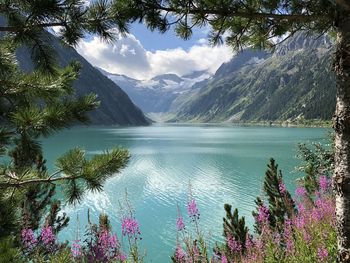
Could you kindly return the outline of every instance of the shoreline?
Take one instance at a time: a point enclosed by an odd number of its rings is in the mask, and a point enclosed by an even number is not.
[[[252,126],[271,127],[275,127],[298,128],[332,128],[332,121],[327,121],[314,120],[310,121],[301,122],[279,121],[257,121],[235,122],[154,122],[153,124],[170,124],[195,125],[195,124],[202,125],[216,125],[239,126]]]

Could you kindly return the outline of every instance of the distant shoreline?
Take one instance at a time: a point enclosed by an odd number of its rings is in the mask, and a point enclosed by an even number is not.
[[[166,113],[145,113],[148,118],[151,119],[153,124],[157,123],[176,124],[205,124],[216,125],[214,124],[223,125],[229,125],[252,126],[265,126],[288,127],[294,127],[327,128],[332,128],[332,120],[310,119],[307,120],[303,118],[301,118],[290,120],[275,120],[247,121],[239,120],[235,121],[209,122],[203,122],[197,119],[194,119],[186,121],[180,121],[182,120],[177,121],[172,114]]]
[[[302,128],[300,127],[311,128],[332,128],[332,121],[331,121],[310,120],[301,122],[289,121],[259,121],[225,122],[194,122],[188,121],[190,122],[154,122],[153,124],[157,123],[160,124],[162,123],[167,124],[181,124],[188,125],[195,124],[220,125],[247,126],[253,126],[274,127],[291,127],[289,128],[297,127]]]

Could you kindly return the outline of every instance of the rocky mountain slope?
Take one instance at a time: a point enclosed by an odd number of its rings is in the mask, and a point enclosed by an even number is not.
[[[98,95],[98,99],[100,102],[100,107],[94,111],[90,113],[91,124],[116,125],[149,125],[149,120],[144,115],[142,111],[133,103],[125,92],[111,80],[105,76],[88,62],[72,48],[62,44],[59,39],[51,35],[51,43],[56,51],[60,65],[63,66],[67,65],[72,60],[78,61],[81,65],[81,74],[74,84],[77,96],[79,96],[90,93],[94,93]],[[17,57],[22,68],[27,71],[32,69],[33,67],[30,57],[30,53],[26,48],[22,48],[17,51]]]
[[[271,54],[260,51],[246,50],[240,53],[229,62],[222,65],[211,79],[206,81],[197,89],[177,97],[170,109],[176,115],[169,121],[216,122],[230,122],[275,120],[315,119],[330,120],[335,108],[335,79],[331,68],[333,51],[330,39],[326,36],[317,38],[307,37],[303,34],[298,34],[283,43]]]

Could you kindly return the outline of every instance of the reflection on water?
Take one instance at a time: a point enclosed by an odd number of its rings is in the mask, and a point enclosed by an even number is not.
[[[187,197],[188,185],[190,181],[201,213],[201,225],[212,241],[220,240],[222,231],[221,223],[224,215],[223,204],[228,202],[239,209],[241,214],[246,216],[249,224],[253,222],[251,212],[254,208],[254,198],[260,194],[265,168],[270,157],[274,157],[283,171],[288,186],[292,191],[292,184],[299,174],[292,173],[298,161],[294,158],[297,143],[312,140],[320,140],[326,137],[326,129],[296,128],[245,127],[202,125],[170,125],[165,126],[157,125],[149,127],[132,127],[128,128],[108,127],[79,127],[66,131],[44,141],[44,151],[49,161],[53,160],[70,148],[77,146],[84,148],[88,154],[95,154],[114,146],[128,147],[132,155],[129,165],[122,173],[108,181],[103,193],[88,193],[82,203],[73,207],[63,208],[71,216],[71,222],[68,228],[62,231],[60,238],[74,240],[78,231],[81,235],[87,222],[87,210],[90,209],[92,218],[96,220],[100,212],[107,213],[115,230],[119,233],[120,229],[118,213],[119,201],[123,199],[126,188],[140,224],[143,239],[142,243],[147,250],[147,262],[169,262],[175,242],[176,232],[175,223],[177,210],[175,206],[180,205],[184,214]],[[76,220],[78,214],[79,221]]]

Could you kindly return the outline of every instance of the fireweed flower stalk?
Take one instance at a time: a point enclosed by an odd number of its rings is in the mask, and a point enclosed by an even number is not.
[[[130,215],[128,216],[123,217],[121,224],[122,230],[122,235],[127,238],[129,246],[130,255],[132,258],[134,262],[142,262],[142,257],[143,256],[139,255],[138,240],[141,240],[141,231],[140,231],[138,222],[130,212]]]
[[[181,214],[181,211],[178,204],[177,207],[177,212],[176,227],[177,231],[181,232],[181,231],[185,229],[185,225],[184,220]]]
[[[308,193],[303,185],[299,186],[296,191],[294,200],[289,198],[293,211],[286,217],[282,226],[274,229],[270,224],[270,217],[272,213],[267,206],[261,204],[258,208],[258,212],[255,217],[256,225],[257,226],[255,235],[247,234],[245,244],[241,244],[233,238],[228,236],[226,242],[217,247],[211,259],[212,263],[225,262],[259,263],[266,262],[336,262],[336,238],[335,215],[335,200],[331,190],[329,192],[329,183],[327,178],[319,177],[319,189],[316,189],[314,193]],[[199,242],[197,251],[194,240],[201,240],[195,235],[191,235],[191,226],[199,226],[199,219],[195,215],[199,214],[198,208],[194,198],[191,195],[187,204],[187,212],[189,220],[194,224],[186,224],[186,231],[177,231],[185,236],[177,245],[174,255],[179,255],[180,248],[185,250],[186,260],[181,257],[177,257],[176,263],[189,262],[208,262],[209,260],[204,259],[202,254],[199,253],[199,260],[196,251],[202,252]],[[283,194],[285,187],[282,181],[278,187],[279,192]],[[182,225],[183,221],[177,220],[177,229]]]
[[[174,255],[173,260],[177,263],[182,263],[186,262],[186,254],[183,250],[180,244],[177,244]]]
[[[259,206],[258,210],[258,214],[256,220],[259,224],[263,225],[267,225],[268,223],[269,218],[270,214],[269,209],[264,205],[260,205],[262,206]]]
[[[79,239],[75,239],[72,244],[71,247],[71,251],[73,258],[79,258],[83,256],[82,245],[80,243],[81,240]]]
[[[320,261],[321,262],[326,262],[328,258],[328,252],[327,248],[323,247],[319,247],[317,251],[318,258]]]
[[[329,182],[326,176],[320,176],[319,181],[320,190],[323,192],[326,192],[328,190],[329,186]]]
[[[242,245],[240,241],[233,239],[235,238],[230,235],[227,235],[226,240],[226,242],[228,250],[227,256],[229,256],[235,262],[237,261],[238,263],[241,259],[242,253]]]
[[[24,228],[26,229],[22,229],[21,234],[21,238],[22,244],[25,250],[25,251],[30,252],[34,249],[38,242],[38,241],[36,238],[32,229]]]
[[[116,235],[112,233],[107,229],[100,226],[98,229],[91,231],[88,236],[87,240],[92,240],[87,242],[87,247],[82,249],[81,245],[79,244],[79,240],[73,244],[71,248],[72,256],[77,259],[82,258],[86,258],[88,262],[122,262],[126,261],[126,256],[121,249],[121,245]]]
[[[51,226],[44,226],[41,231],[40,237],[40,241],[41,241],[45,249],[49,251],[53,251],[55,248],[56,244],[56,238],[53,232],[53,230]]]
[[[111,233],[108,230],[104,229],[98,234],[98,246],[99,250],[102,255],[106,260],[110,260],[114,259],[120,255],[120,245],[116,235]]]
[[[75,262],[85,262],[90,263],[94,262],[99,263],[115,262],[118,263],[125,262],[127,258],[126,254],[123,252],[121,244],[116,234],[112,232],[110,222],[107,215],[103,214],[100,214],[99,219],[99,224],[92,224],[89,217],[87,228],[84,235],[84,246],[80,245],[80,241],[78,238],[79,234],[77,232],[76,240],[73,244],[71,248],[72,256],[75,260]]]
[[[199,225],[200,213],[195,199],[192,194],[191,189],[189,190],[188,201],[186,206],[187,214],[187,220],[189,223],[185,224],[185,221],[181,214],[179,206],[177,208],[178,212],[176,222],[177,236],[177,240],[175,250],[173,256],[173,261],[177,263],[188,262],[209,262],[208,256],[207,245],[202,232]]]
[[[295,191],[295,193],[296,197],[301,199],[305,197],[307,193],[306,189],[304,187],[300,186],[298,186]]]
[[[127,193],[126,193],[124,201],[119,203],[121,211],[121,219],[120,219],[122,231],[122,237],[126,238],[128,247],[129,255],[130,262],[143,262],[144,254],[141,254],[139,250],[139,241],[142,240],[140,227],[139,223],[134,214],[134,211],[132,207],[128,198]]]
[[[279,182],[279,190],[282,195],[286,193],[286,187],[284,183],[285,182]]]
[[[198,209],[197,206],[195,199],[192,197],[190,201],[189,199],[187,206],[188,216],[194,221],[201,219],[200,218],[200,214]]]
[[[181,231],[185,229],[185,226],[183,218],[180,216],[179,215],[176,221],[176,225],[177,231]]]

